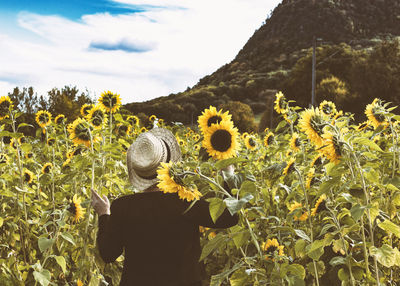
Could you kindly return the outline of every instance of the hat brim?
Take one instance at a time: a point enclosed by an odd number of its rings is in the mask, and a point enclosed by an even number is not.
[[[176,138],[173,133],[169,130],[165,128],[156,127],[146,132],[150,133],[160,139],[164,141],[168,148],[170,153],[170,161],[175,162],[181,160],[181,150]],[[157,177],[151,179],[142,177],[137,174],[131,164],[130,154],[132,153],[132,145],[128,148],[127,155],[127,161],[129,180],[133,187],[140,191],[145,189],[157,183],[158,179]]]

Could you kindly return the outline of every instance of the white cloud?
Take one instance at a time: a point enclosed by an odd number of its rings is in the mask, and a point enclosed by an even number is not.
[[[5,93],[12,90],[4,90],[14,85],[32,86],[42,94],[54,87],[62,87],[66,85],[75,85],[82,89],[87,88],[98,96],[103,90],[110,90],[120,93],[123,103],[146,100],[185,90],[187,86],[192,86],[202,77],[211,73],[224,64],[231,61],[253,33],[262,23],[271,9],[278,4],[279,0],[216,0],[179,1],[175,0],[117,0],[122,4],[147,5],[170,7],[153,9],[140,13],[113,16],[109,14],[84,15],[78,22],[56,16],[44,16],[25,12],[19,14],[19,25],[40,36],[42,40],[38,43],[15,36],[10,36],[0,30],[0,92]],[[127,43],[132,47],[149,47],[148,51],[137,53],[118,50],[89,49],[92,43],[111,43],[115,45]],[[5,79],[11,73],[15,81]]]

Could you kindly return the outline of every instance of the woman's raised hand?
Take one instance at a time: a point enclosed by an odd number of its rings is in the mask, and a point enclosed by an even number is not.
[[[104,214],[110,215],[111,214],[110,209],[110,203],[107,197],[104,194],[102,199],[99,194],[93,189],[92,188],[92,192],[91,199],[92,199],[91,204],[94,209],[99,216],[103,215]]]

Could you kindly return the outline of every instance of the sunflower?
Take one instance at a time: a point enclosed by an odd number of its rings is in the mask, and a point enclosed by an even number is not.
[[[95,106],[92,104],[84,104],[81,106],[80,113],[83,117],[86,117],[89,113],[89,111]]]
[[[76,193],[73,197],[71,204],[70,202],[70,207],[67,209],[72,213],[73,217],[72,219],[74,223],[79,222],[80,219],[83,218],[84,212],[85,214],[85,210],[81,205],[81,199],[77,197]]]
[[[0,153],[0,164],[8,164],[8,156],[4,153]]]
[[[198,141],[199,141],[201,137],[200,136],[199,134],[194,134],[193,136],[192,134],[192,139],[197,142]]]
[[[136,126],[134,125],[139,126],[140,121],[138,117],[134,115],[130,116],[128,116],[127,119],[127,121],[132,122],[130,123],[134,126]]]
[[[151,115],[149,118],[150,123],[151,122],[154,122],[157,118],[155,115]]]
[[[356,130],[358,131],[362,131],[368,128],[369,126],[369,122],[367,121],[365,121],[361,123],[357,126]]]
[[[252,136],[247,136],[245,139],[245,144],[246,148],[250,150],[254,150],[256,148],[257,144],[254,137]]]
[[[290,214],[291,213],[297,209],[302,208],[302,204],[301,203],[294,201],[296,202],[292,203],[288,208]]]
[[[306,133],[307,137],[318,147],[323,146],[323,140],[322,136],[323,132],[323,127],[325,126],[324,117],[323,113],[317,108],[311,107],[311,108],[303,112],[299,121],[299,126],[302,131]]]
[[[243,139],[247,139],[245,138],[250,135],[249,134],[248,132],[244,132],[243,134],[242,132],[241,139],[245,140]]]
[[[81,118],[77,118],[74,122],[68,125],[68,132],[70,133],[69,137],[73,142],[75,145],[82,144],[89,148],[90,147],[90,143],[92,128],[88,123],[87,121]],[[95,138],[93,138],[93,141],[95,141]]]
[[[68,153],[67,154],[67,158],[71,158],[73,157],[81,154],[83,150],[83,149],[79,147],[75,149],[75,150]]]
[[[128,136],[126,135],[131,134],[132,130],[132,126],[129,125],[129,126],[122,124],[118,124],[116,128],[117,132],[117,134],[121,137]]]
[[[13,107],[12,102],[9,96],[1,96],[0,99],[0,120],[4,119],[8,117],[9,117],[9,112],[11,107],[12,108]]]
[[[386,127],[388,123],[383,113],[385,112],[384,108],[380,105],[380,102],[376,97],[372,103],[367,105],[365,112],[366,115],[368,119],[374,127],[375,128],[376,128],[381,125],[385,126]]]
[[[285,102],[285,97],[283,93],[281,92],[279,92],[275,94],[276,100],[273,102],[275,103],[274,107],[275,111],[279,114],[284,114],[288,112],[288,106],[286,100]]]
[[[47,145],[51,146],[55,144],[54,143],[57,141],[53,138],[48,138],[47,143]]]
[[[163,119],[159,119],[157,123],[158,126],[161,127],[164,125],[164,120]]]
[[[321,104],[320,102],[319,108],[323,114],[324,113],[326,115],[331,116],[336,114],[337,112],[337,110],[335,104],[333,102],[324,100]]]
[[[315,156],[312,161],[310,165],[310,167],[314,167],[314,166],[318,167],[318,166],[322,165],[323,161],[323,154],[319,154]]]
[[[178,176],[174,176],[173,173],[172,162],[168,163],[161,162],[161,166],[157,171],[158,174],[157,177],[159,179],[159,183],[157,185],[162,192],[167,193],[178,193],[178,195],[182,200],[186,199],[189,202],[194,200],[194,199],[198,200],[202,195],[195,186],[185,186],[181,179],[180,180]]]
[[[300,150],[300,142],[299,135],[297,133],[293,133],[293,134],[290,140],[290,146],[294,152],[295,150],[296,152]]]
[[[121,102],[120,95],[116,93],[112,93],[111,91],[104,91],[100,96],[99,100],[98,100],[100,104],[104,107],[107,112],[115,113],[120,107],[121,106]]]
[[[194,147],[195,150],[198,151],[200,150],[200,145],[199,144],[195,144]]]
[[[20,141],[14,138],[12,138],[10,142],[10,146],[14,149],[16,150],[17,148],[17,146],[19,142]]]
[[[56,116],[54,120],[55,124],[59,125],[65,123],[66,120],[65,115],[61,114],[60,114]]]
[[[40,110],[36,113],[36,117],[35,119],[37,123],[40,127],[44,128],[49,125],[51,124],[51,120],[52,116],[51,113],[45,110]]]
[[[93,127],[97,129],[101,129],[107,122],[107,115],[103,106],[99,104],[90,109],[86,118],[91,124]]]
[[[238,135],[238,131],[231,123],[223,120],[220,124],[212,124],[209,128],[203,140],[203,145],[206,149],[209,155],[215,159],[220,160],[227,159],[236,156],[236,151],[239,146],[237,139]]]
[[[275,254],[275,251],[277,251],[278,256],[282,256],[284,255],[284,251],[283,250],[284,246],[279,245],[278,241],[274,238],[272,240],[270,239],[266,240],[268,241],[262,245],[262,249],[267,253],[265,257],[265,259],[269,259],[273,261],[274,260],[273,258]]]
[[[44,174],[48,174],[52,171],[53,165],[52,163],[48,162],[49,163],[44,164],[41,170],[42,173]]]
[[[203,114],[198,117],[198,122],[200,130],[202,134],[204,134],[209,131],[207,130],[214,124],[219,124],[223,122],[229,122],[232,126],[233,128],[233,124],[231,121],[231,116],[227,110],[225,113],[222,113],[222,110],[218,110],[214,107],[210,105],[209,109],[205,109],[202,113]]]
[[[327,198],[325,194],[324,194],[320,196],[320,197],[317,201],[314,208],[311,209],[311,216],[315,216],[316,214],[322,212],[320,211],[326,210],[326,200]]]
[[[297,202],[295,202],[288,207],[289,211],[289,213],[291,213],[298,209],[302,209],[302,204]],[[306,210],[300,217],[296,215],[293,216],[294,221],[305,221],[308,217],[308,213]]]
[[[25,154],[25,158],[28,159],[33,158],[33,153],[32,152],[28,152],[26,153]]]
[[[77,281],[77,286],[84,286],[83,282],[79,279]]]
[[[143,133],[148,131],[146,127],[142,127],[139,131],[139,133]]]
[[[291,173],[292,172],[294,168],[295,158],[291,157],[293,158],[290,158],[288,162],[287,163],[287,164],[282,173],[283,175],[287,175]]]
[[[264,146],[267,147],[271,145],[273,143],[274,139],[274,134],[271,132],[269,132],[264,138],[263,143],[264,141]]]
[[[315,173],[315,169],[314,168],[310,168],[309,172],[307,173],[306,184],[306,188],[309,189],[310,189],[312,185],[315,181],[315,176],[314,178]]]
[[[180,146],[185,146],[186,144],[186,142],[180,138],[178,137],[176,138],[179,145]]]
[[[63,162],[62,167],[63,168],[69,167],[69,164],[71,160],[71,158],[68,158]]]
[[[324,141],[324,147],[318,150],[320,152],[326,156],[330,161],[336,164],[339,163],[341,155],[342,155],[340,147],[336,136],[335,136],[330,132],[326,132],[323,136],[325,140]]]
[[[25,169],[23,173],[24,182],[28,184],[32,183],[34,176],[34,175],[30,170],[26,169]]]

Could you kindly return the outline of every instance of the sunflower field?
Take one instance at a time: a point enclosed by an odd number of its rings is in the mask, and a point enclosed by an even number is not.
[[[195,204],[199,198],[210,202],[210,215],[215,221],[226,208],[233,214],[239,213],[239,224],[226,230],[200,228],[202,249],[201,259],[205,264],[209,280],[204,285],[234,285],[400,285],[400,179],[399,116],[394,113],[395,107],[378,99],[365,107],[365,123],[354,124],[353,115],[336,109],[335,103],[324,101],[319,106],[306,109],[298,107],[281,93],[276,93],[275,110],[281,121],[274,129],[268,129],[261,133],[239,133],[231,119],[229,112],[210,107],[198,117],[198,126],[190,128],[178,123],[166,124],[154,114],[149,119],[153,125],[170,129],[176,136],[182,151],[183,160],[175,164],[163,164],[158,172],[160,190],[164,192],[177,192],[180,198]],[[120,256],[115,263],[104,264],[96,248],[97,217],[90,205],[90,193],[92,188],[112,199],[135,191],[129,184],[126,165],[126,150],[139,134],[146,131],[137,116],[123,112],[119,95],[108,91],[102,94],[97,105],[82,105],[81,117],[69,123],[64,115],[41,110],[36,113],[36,137],[26,137],[20,130],[27,123],[16,123],[21,114],[13,109],[13,103],[7,95],[0,98],[1,141],[0,146],[0,285],[118,285],[124,258]]]

